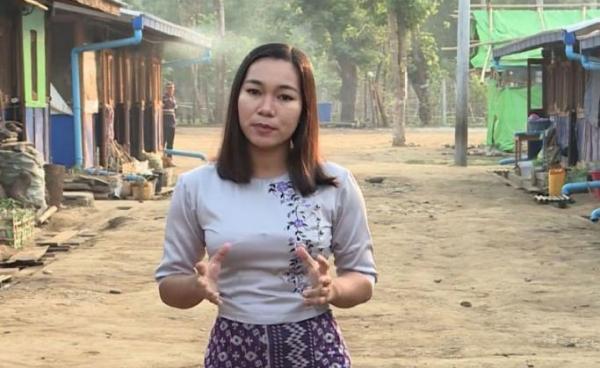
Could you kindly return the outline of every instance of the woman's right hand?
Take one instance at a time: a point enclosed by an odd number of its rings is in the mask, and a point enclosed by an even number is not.
[[[216,305],[221,305],[221,300],[219,294],[218,285],[217,283],[222,263],[230,249],[231,245],[230,243],[225,243],[210,260],[196,263],[195,268],[197,274],[194,281],[196,290],[198,291],[202,299],[206,299]]]

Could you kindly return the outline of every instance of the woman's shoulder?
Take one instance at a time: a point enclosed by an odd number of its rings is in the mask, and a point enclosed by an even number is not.
[[[186,184],[199,183],[204,183],[219,178],[215,164],[211,163],[198,167],[183,173],[179,175],[179,181]]]
[[[345,181],[351,174],[350,170],[336,163],[330,161],[326,161],[321,163],[322,168],[324,173],[329,176],[334,177],[339,181]]]

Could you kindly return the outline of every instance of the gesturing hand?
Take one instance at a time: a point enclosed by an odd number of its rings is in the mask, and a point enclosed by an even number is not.
[[[296,248],[296,254],[306,267],[308,276],[311,284],[311,288],[308,288],[303,291],[304,301],[305,305],[320,305],[329,303],[333,297],[333,289],[331,286],[332,280],[329,274],[329,262],[322,255],[318,255],[315,260],[302,245]]]
[[[209,261],[203,261],[196,263],[195,268],[197,272],[196,285],[202,298],[207,300],[216,305],[222,304],[219,294],[217,282],[219,273],[221,269],[221,265],[226,256],[232,244],[225,243]]]

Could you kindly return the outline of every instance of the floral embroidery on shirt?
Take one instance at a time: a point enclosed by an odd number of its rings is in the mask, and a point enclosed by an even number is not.
[[[304,245],[309,253],[314,256],[316,252],[321,252],[314,242],[314,238],[319,242],[324,233],[321,229],[320,206],[311,202],[297,193],[294,189],[291,181],[287,180],[273,183],[270,183],[268,192],[275,195],[280,199],[280,203],[288,208],[286,229],[290,234],[288,241],[289,251],[291,255],[289,263],[289,269],[286,275],[286,281],[290,283],[294,286],[294,292],[300,293],[309,285],[304,276],[304,267],[301,261],[296,257],[295,252],[296,247],[301,244]],[[313,236],[309,237],[309,231]]]

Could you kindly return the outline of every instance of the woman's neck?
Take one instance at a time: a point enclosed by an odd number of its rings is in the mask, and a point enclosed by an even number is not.
[[[283,147],[270,150],[261,150],[251,146],[250,152],[253,168],[253,176],[257,178],[266,178],[279,176],[287,172],[287,158],[288,152],[287,148]]]

